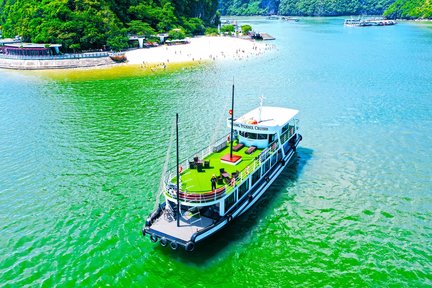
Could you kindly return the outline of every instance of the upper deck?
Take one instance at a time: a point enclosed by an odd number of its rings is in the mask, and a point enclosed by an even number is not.
[[[211,179],[213,175],[218,179],[217,188],[220,188],[231,182],[226,181],[232,178],[234,174],[239,173],[245,169],[250,165],[253,165],[253,161],[260,154],[263,149],[257,149],[253,152],[249,154],[246,153],[250,147],[244,147],[235,152],[233,150],[233,155],[241,157],[241,161],[237,165],[229,164],[221,159],[230,152],[230,147],[228,146],[218,152],[214,152],[204,158],[205,159],[198,158],[198,161],[203,161],[203,165],[202,169],[194,168],[190,168],[196,163],[188,163],[189,167],[181,175],[181,191],[188,191],[196,193],[202,193],[211,191]],[[221,169],[229,174],[224,176],[221,174]],[[235,141],[233,145],[235,146],[239,143]],[[205,165],[207,161],[208,165],[206,167]]]
[[[234,129],[247,132],[257,132],[267,134],[273,134],[279,130],[297,115],[299,111],[294,109],[275,107],[264,106],[255,109],[234,120],[233,127],[234,125]],[[230,128],[230,119],[227,123]]]
[[[278,148],[297,132],[297,120],[293,118],[299,111],[293,109],[274,107],[261,107],[247,113],[234,121],[234,137],[232,159],[230,153],[229,133],[208,147],[191,156],[180,164],[180,200],[191,203],[213,202],[230,194],[235,188],[258,169],[265,160],[278,150]],[[177,194],[176,181],[177,183],[176,170],[172,169],[165,178],[165,195],[172,200],[176,200]],[[216,187],[212,186],[212,176],[216,177]],[[247,123],[251,119],[256,119],[254,123]],[[244,126],[239,129],[236,124]],[[250,129],[255,132],[246,132]]]

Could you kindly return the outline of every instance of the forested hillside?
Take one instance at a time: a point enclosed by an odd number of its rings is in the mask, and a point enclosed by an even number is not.
[[[0,4],[0,23],[2,27],[3,37],[12,37],[19,34],[26,41],[42,43],[62,43],[64,48],[71,50],[82,50],[99,48],[107,44],[115,49],[119,49],[127,45],[128,33],[136,34],[151,35],[161,32],[167,32],[174,28],[183,28],[187,34],[199,34],[204,32],[205,26],[215,25],[218,21],[217,14],[217,0],[206,0],[202,1],[188,0],[94,0],[90,1],[64,0],[3,0]]]
[[[384,16],[391,18],[403,18],[408,19],[427,18],[432,19],[432,1],[428,0],[397,0],[384,12]]]
[[[273,14],[299,16],[328,16],[351,15],[383,15],[394,18],[432,18],[432,0],[336,0],[220,0],[219,7],[222,15],[268,15]]]
[[[396,0],[266,0],[262,1],[256,0],[220,0],[219,8],[220,8],[222,15],[265,15],[274,14],[300,16],[326,16],[349,15],[356,15],[363,14],[374,15],[381,14]]]

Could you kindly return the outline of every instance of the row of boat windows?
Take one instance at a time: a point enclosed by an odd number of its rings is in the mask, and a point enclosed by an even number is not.
[[[253,139],[264,140],[268,139],[268,134],[264,134],[254,133],[241,131],[239,132],[240,136],[250,139]],[[273,136],[272,134],[271,137]]]
[[[270,139],[270,141],[273,141],[275,135],[261,134],[257,133],[253,133],[249,132],[239,131],[239,135],[246,138],[256,140],[263,140]],[[294,127],[295,127],[293,123],[289,123],[282,127],[282,133],[283,133],[288,130],[290,130],[294,132]]]

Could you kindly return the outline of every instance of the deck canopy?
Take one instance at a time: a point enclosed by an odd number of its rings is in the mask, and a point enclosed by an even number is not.
[[[299,111],[294,109],[275,107],[264,106],[260,108],[257,108],[245,114],[239,118],[234,120],[234,129],[247,132],[251,132],[265,134],[273,134],[295,117],[295,116]],[[228,119],[228,126],[230,126],[230,122]]]

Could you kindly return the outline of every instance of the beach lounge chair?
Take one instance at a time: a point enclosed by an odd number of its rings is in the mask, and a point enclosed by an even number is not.
[[[255,146],[250,146],[245,153],[247,154],[251,154],[258,148]]]
[[[204,168],[210,168],[210,160],[205,160],[204,163]]]
[[[197,166],[197,171],[199,172],[203,172],[203,163],[202,162],[198,162],[196,166]]]
[[[244,144],[240,143],[238,144],[233,147],[233,151],[237,152],[237,151],[241,150],[244,146]]]
[[[227,179],[225,178],[229,178],[229,173],[225,172],[224,168],[221,168],[220,170],[220,174],[223,178]]]

